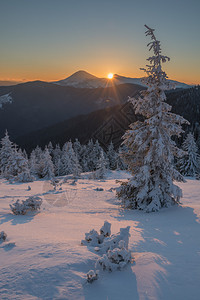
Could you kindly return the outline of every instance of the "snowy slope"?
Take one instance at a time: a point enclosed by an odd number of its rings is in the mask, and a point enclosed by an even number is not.
[[[163,209],[158,213],[147,214],[139,211],[124,211],[120,207],[114,191],[109,188],[118,186],[114,179],[126,178],[130,176],[124,172],[113,171],[108,174],[107,181],[95,181],[84,178],[78,180],[77,185],[71,185],[71,179],[63,185],[63,190],[54,193],[49,182],[42,180],[30,183],[31,191],[27,190],[28,184],[9,184],[5,180],[1,180],[0,202],[0,231],[4,230],[8,236],[8,240],[0,245],[0,263],[1,267],[0,280],[0,299],[27,299],[75,299],[100,300],[104,299],[115,300],[139,300],[157,299],[168,300],[197,300],[199,296],[199,290],[200,270],[199,266],[200,252],[200,204],[199,200],[200,188],[200,182],[190,179],[184,184],[180,184],[183,188],[184,196],[182,206]],[[111,273],[101,271],[99,280],[90,285],[86,283],[86,273],[93,268],[98,255],[89,247],[79,245],[80,241],[84,238],[84,234],[93,228],[98,231],[105,219],[112,223],[111,229],[112,233],[118,232],[121,227],[131,226],[129,247],[133,254],[135,262],[122,271]],[[10,213],[9,204],[15,199],[23,199],[30,195],[41,195],[44,201],[41,212],[35,215],[21,216],[15,216]],[[97,187],[101,187],[105,191],[95,191]]]
[[[144,78],[131,78],[122,76],[115,74],[114,76],[116,80],[122,84],[123,83],[127,83],[138,84],[144,86],[146,86],[142,83],[142,79]],[[174,88],[181,88],[183,89],[192,87],[190,85],[176,81],[172,80],[168,80],[176,87]]]
[[[72,86],[78,88],[89,88],[108,87],[113,85],[117,85],[126,83],[137,84],[142,86],[146,86],[142,83],[142,78],[132,78],[121,76],[117,74],[115,74],[112,80],[111,80],[104,78],[99,78],[86,72],[81,70],[81,71],[76,72],[67,78],[59,81],[53,82],[55,83],[62,86]],[[172,82],[176,88],[190,88],[191,86],[184,83],[178,82],[179,81],[170,80],[170,82]]]

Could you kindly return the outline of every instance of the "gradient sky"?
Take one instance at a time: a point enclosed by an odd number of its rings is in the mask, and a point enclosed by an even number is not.
[[[29,0],[0,0],[0,35],[1,39],[0,46],[0,80],[34,80],[38,79],[48,81],[62,79],[79,70],[84,70],[99,77],[106,77],[107,73],[111,72],[130,77],[141,77],[145,74],[138,69],[145,66],[149,53],[146,46],[149,40],[145,35],[144,24],[156,29],[156,36],[161,42],[163,53],[171,58],[171,62],[164,64],[164,69],[170,78],[176,80],[188,83],[200,83],[200,0],[166,0],[109,0]]]

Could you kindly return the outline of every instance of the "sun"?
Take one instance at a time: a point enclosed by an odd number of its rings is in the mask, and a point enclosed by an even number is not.
[[[112,79],[113,77],[113,73],[110,73],[107,75],[108,79]]]

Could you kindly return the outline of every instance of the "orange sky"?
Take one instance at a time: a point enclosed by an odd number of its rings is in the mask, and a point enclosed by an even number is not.
[[[192,84],[200,84],[200,41],[199,37],[200,20],[199,16],[200,6],[200,1],[190,0],[191,1],[181,0],[181,10],[179,1],[168,0],[167,5],[159,0],[151,2],[147,0],[137,1],[104,0],[98,1],[85,0],[85,1],[76,0],[72,2],[47,0],[40,1],[10,0],[1,2],[0,19],[1,49],[0,62],[0,80],[12,80],[21,81],[38,80],[51,81],[63,79],[80,70],[84,70],[98,77],[106,77],[109,72],[129,77],[141,77],[145,74],[139,69],[145,66],[149,53],[146,45],[150,41],[145,35],[144,23],[156,29],[156,36],[161,42],[163,53],[171,58],[170,62],[163,66],[170,79]]]

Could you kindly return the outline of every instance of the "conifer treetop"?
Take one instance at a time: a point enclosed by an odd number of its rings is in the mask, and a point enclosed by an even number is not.
[[[170,59],[169,57],[161,54],[161,50],[160,41],[157,40],[154,33],[155,29],[153,29],[145,25],[146,29],[147,29],[145,33],[147,35],[145,36],[150,36],[151,40],[147,45],[148,48],[149,46],[149,51],[153,50],[154,55],[149,57],[147,60],[150,63],[146,65],[146,68],[139,68],[142,70],[147,74],[148,78],[144,78],[143,81],[146,85],[150,87],[155,85],[155,83],[163,90],[169,89],[173,88],[173,85],[167,80],[168,76],[167,75],[162,69],[162,63],[164,63],[171,60]]]

